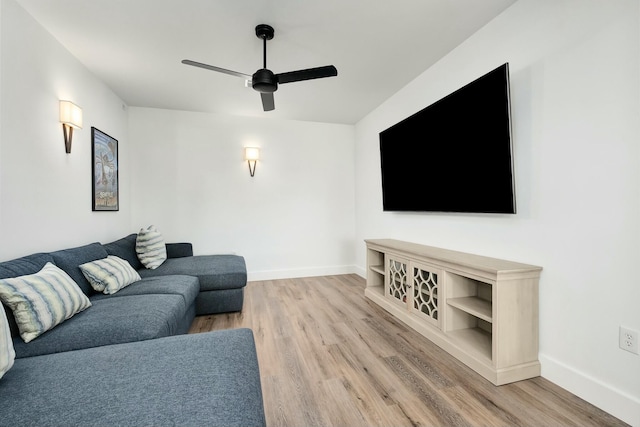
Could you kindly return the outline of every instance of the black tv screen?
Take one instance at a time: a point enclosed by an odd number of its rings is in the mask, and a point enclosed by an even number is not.
[[[383,206],[384,211],[420,211],[512,214],[516,212],[510,117],[509,76],[508,62],[497,68],[384,131],[380,132],[380,142]]]

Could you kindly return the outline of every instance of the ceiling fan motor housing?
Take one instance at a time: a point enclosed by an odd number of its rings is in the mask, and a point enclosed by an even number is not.
[[[253,74],[252,79],[252,85],[253,89],[259,92],[264,93],[271,93],[277,91],[277,78],[274,73],[270,70],[266,69],[260,69]]]

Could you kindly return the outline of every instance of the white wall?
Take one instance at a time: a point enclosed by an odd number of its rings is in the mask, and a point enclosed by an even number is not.
[[[640,260],[637,241],[640,236],[640,35],[640,13],[637,0],[598,1],[594,0],[520,0],[356,125],[356,241],[358,269],[364,275],[365,256],[364,239],[388,237],[539,265],[544,268],[540,284],[540,355],[543,376],[632,424],[640,425],[640,357],[618,349],[618,328],[621,324],[640,331],[640,289],[637,271]],[[390,213],[382,212],[378,133],[504,62],[510,62],[517,205],[517,215]]]
[[[200,254],[234,252],[245,256],[250,280],[353,272],[355,260],[354,237],[354,126],[205,114],[142,108],[130,108],[130,137],[133,148],[132,176],[133,222],[138,228],[152,224],[156,225],[168,241],[193,241],[195,252]],[[261,147],[261,156],[254,177],[250,177],[247,162],[242,159],[244,146]]]
[[[129,162],[127,131],[127,114],[120,99],[95,77],[13,0],[1,0],[1,48],[0,153],[0,259],[4,260],[38,251],[53,250],[122,236],[131,231],[130,221]],[[91,212],[91,125],[119,139],[121,174],[121,210],[117,212]],[[84,110],[84,129],[74,131],[72,152],[66,155],[58,105],[60,99],[72,100]]]

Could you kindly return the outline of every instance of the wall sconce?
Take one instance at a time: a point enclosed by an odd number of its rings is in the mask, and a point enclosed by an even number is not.
[[[245,154],[244,156],[248,163],[251,177],[253,177],[255,172],[256,164],[260,157],[260,149],[256,147],[245,147]]]
[[[66,153],[70,153],[71,149],[73,130],[75,128],[82,129],[82,109],[70,101],[64,101],[60,100],[60,121],[62,124]]]

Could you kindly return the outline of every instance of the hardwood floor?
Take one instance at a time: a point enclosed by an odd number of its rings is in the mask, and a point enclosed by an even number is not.
[[[241,327],[253,328],[259,358],[266,417],[268,426],[615,426],[626,424],[541,377],[496,387],[417,333],[397,321],[377,306],[364,298],[365,280],[356,275],[332,276],[252,282],[247,285],[243,312],[197,317],[189,333]]]

